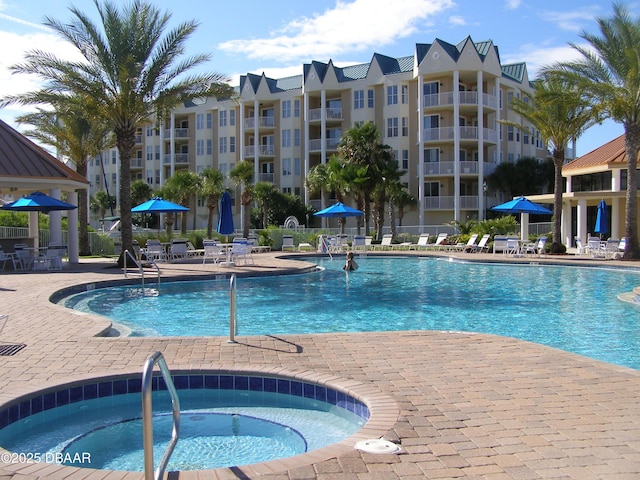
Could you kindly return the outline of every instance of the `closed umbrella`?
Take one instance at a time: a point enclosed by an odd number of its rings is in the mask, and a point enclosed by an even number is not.
[[[608,208],[603,198],[599,203],[597,209],[597,214],[594,232],[601,235],[609,232],[609,221]]]
[[[217,228],[217,232],[223,235],[230,235],[234,233],[234,224],[233,219],[232,204],[231,199],[229,194],[226,190],[221,197],[219,215],[219,219]]]

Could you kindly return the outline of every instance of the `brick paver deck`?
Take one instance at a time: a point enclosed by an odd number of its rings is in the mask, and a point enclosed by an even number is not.
[[[425,331],[371,333],[237,337],[238,343],[228,343],[224,337],[145,338],[95,337],[109,327],[109,321],[79,314],[47,302],[52,292],[71,285],[122,279],[122,272],[103,261],[85,261],[57,273],[0,273],[0,313],[11,314],[0,341],[4,343],[24,342],[28,346],[14,356],[0,356],[0,406],[21,394],[71,380],[128,372],[140,372],[145,359],[155,351],[162,351],[171,369],[246,370],[294,375],[347,388],[371,401],[372,421],[364,435],[383,436],[400,444],[404,452],[398,455],[367,454],[352,448],[359,435],[339,444],[285,460],[236,468],[179,473],[170,478],[301,480],[306,479],[370,480],[391,479],[578,479],[628,480],[640,478],[640,371],[612,365],[531,343],[492,335]],[[0,463],[0,480],[108,478],[142,479],[142,474],[127,474],[43,464]],[[261,273],[300,268],[300,263],[277,258],[277,253],[255,255],[256,267],[238,267],[237,271],[257,270]],[[163,276],[225,274],[231,270],[197,264],[163,265]]]

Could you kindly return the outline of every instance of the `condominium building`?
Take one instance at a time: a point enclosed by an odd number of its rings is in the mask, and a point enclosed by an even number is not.
[[[367,121],[375,122],[381,134],[380,142],[390,145],[403,173],[402,181],[419,200],[416,206],[405,213],[404,225],[437,225],[455,220],[482,219],[489,207],[504,200],[486,189],[485,179],[501,162],[515,162],[522,157],[546,158],[545,144],[539,132],[508,107],[513,97],[528,99],[532,92],[525,63],[502,65],[498,49],[491,41],[475,42],[469,36],[456,45],[437,39],[429,44],[417,44],[413,55],[395,58],[375,53],[369,63],[341,67],[317,61],[301,65],[301,75],[277,79],[251,73],[241,76],[236,97],[231,99],[208,98],[180,105],[161,124],[141,125],[131,165],[132,180],[142,179],[156,189],[179,168],[199,172],[209,167],[218,168],[225,176],[239,161],[253,161],[256,181],[272,182],[282,191],[298,195],[317,209],[327,206],[333,199],[313,196],[305,189],[305,177],[311,168],[328,160],[336,151],[343,132]],[[89,167],[92,192],[108,188],[113,195],[118,193],[117,151],[113,149]],[[193,210],[190,226],[201,229],[206,223],[206,206],[200,200]],[[240,226],[240,205],[236,202],[237,222]]]

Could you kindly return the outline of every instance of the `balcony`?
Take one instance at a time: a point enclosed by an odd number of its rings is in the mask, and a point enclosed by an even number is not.
[[[455,196],[433,196],[424,198],[424,206],[425,210],[453,210],[454,208]],[[477,210],[479,205],[479,200],[477,196],[460,196],[460,210]]]
[[[480,98],[484,107],[497,110],[498,100],[496,96],[482,93],[478,96],[478,92],[472,91],[463,91],[458,93],[458,104],[462,106],[469,105],[478,105],[478,98]],[[440,93],[423,95],[423,104],[425,109],[453,106],[454,102],[454,92],[444,92]]]
[[[275,145],[257,145],[258,151],[258,157],[275,157]],[[256,153],[256,145],[251,145],[244,148],[244,158],[254,158]]]
[[[142,135],[137,134],[136,136],[135,134],[135,143],[138,144],[142,144]]]
[[[188,165],[189,163],[189,154],[187,153],[177,153],[173,155],[174,157],[174,164],[177,165]],[[167,165],[171,164],[171,159],[172,155],[170,154],[165,154],[163,160],[163,164]]]
[[[427,128],[423,130],[423,136],[424,142],[430,142],[453,141],[457,129],[460,141],[478,141],[479,128],[474,126],[463,126],[461,127],[451,127]],[[497,131],[484,128],[482,130],[483,141],[489,143],[497,143]]]
[[[130,168],[133,169],[141,169],[143,166],[143,159],[141,158],[132,158],[130,161]]]
[[[258,122],[258,128],[275,128],[275,117],[266,116],[257,118]],[[244,129],[254,129],[256,124],[256,118],[254,117],[244,119]]]
[[[343,121],[342,108],[327,108],[323,110],[325,111],[326,121]],[[309,122],[317,122],[321,120],[323,108],[318,109],[311,109],[309,112]]]
[[[451,175],[453,174],[454,162],[448,162],[444,161],[442,162],[425,162],[424,167],[424,172],[425,176],[434,175],[434,176]],[[475,176],[479,174],[479,162],[475,161],[462,161],[460,164],[460,175],[468,175]],[[484,162],[483,167],[483,175],[486,176],[491,175],[497,166],[495,163]]]
[[[263,182],[274,183],[275,179],[275,174],[273,173],[259,173],[258,177],[258,181]]]
[[[322,139],[309,139],[309,150],[312,152],[318,152],[322,150]],[[337,148],[341,140],[332,138],[325,140],[325,149],[328,151],[337,151]]]
[[[173,130],[174,134],[174,138],[179,139],[188,139],[189,137],[189,129],[187,128],[176,128],[174,129]],[[172,130],[170,129],[165,129],[164,132],[164,138],[165,140],[169,140],[171,138],[171,134]]]

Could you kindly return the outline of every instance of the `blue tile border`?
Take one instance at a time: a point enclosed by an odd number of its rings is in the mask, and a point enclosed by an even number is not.
[[[188,373],[171,376],[177,390],[201,389],[250,391],[285,394],[325,402],[353,413],[366,421],[371,416],[368,407],[361,401],[343,392],[327,387],[292,379],[242,374],[230,374]],[[53,391],[22,400],[0,411],[0,429],[29,416],[43,411],[81,401],[123,394],[141,393],[142,380],[137,378],[120,378],[112,380],[98,380]],[[159,374],[152,379],[152,391],[166,390],[165,382]]]

